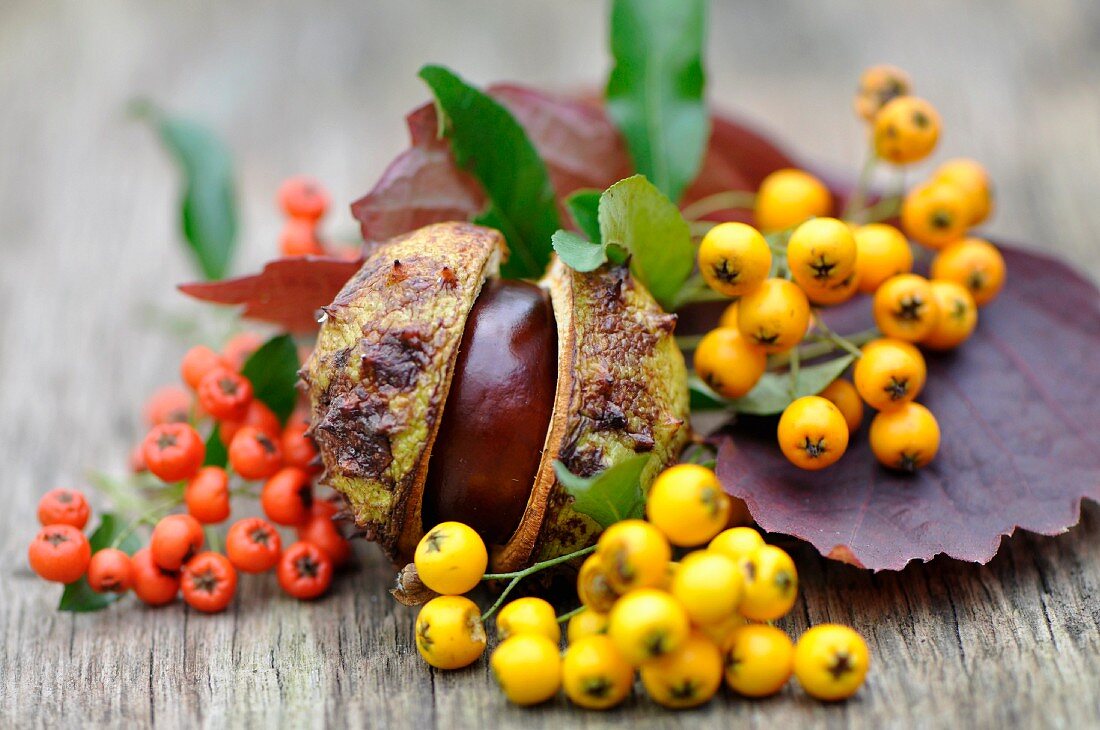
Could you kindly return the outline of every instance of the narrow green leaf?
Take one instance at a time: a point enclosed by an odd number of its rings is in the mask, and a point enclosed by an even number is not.
[[[213,429],[206,441],[205,448],[204,466],[214,466],[225,468],[228,463],[228,452],[226,447],[221,438],[219,424],[215,424]]]
[[[594,189],[585,189],[573,192],[565,200],[565,205],[578,228],[591,242],[601,243],[601,237],[598,219],[598,212],[599,202],[602,192]]]
[[[440,66],[424,66],[418,74],[430,87],[436,100],[442,132],[450,139],[453,153],[459,165],[469,170],[480,182],[490,202],[488,210],[478,217],[478,222],[496,227],[504,233],[510,248],[510,259],[502,267],[502,275],[513,278],[537,278],[542,276],[549,262],[552,249],[551,236],[561,227],[553,189],[546,166],[523,129],[507,109],[484,93],[468,84],[450,70]]]
[[[596,269],[607,261],[607,255],[604,246],[598,243],[594,243],[575,233],[559,229],[552,237],[553,248],[564,263],[573,269],[580,272],[588,272]]]
[[[659,190],[643,176],[636,175],[620,181],[608,188],[601,196],[598,217],[603,243],[608,246],[616,243],[630,253],[633,271],[667,311],[671,311],[680,289],[691,273],[694,262],[694,251],[689,227],[676,206]]]
[[[559,461],[554,462],[555,473],[566,490],[574,499],[573,509],[590,517],[604,528],[620,520],[641,516],[645,504],[641,486],[640,477],[652,455],[646,454],[637,454],[605,469],[592,477],[585,478],[573,474]]]
[[[226,275],[236,245],[237,219],[235,188],[231,157],[227,148],[208,128],[189,120],[167,115],[147,102],[137,102],[133,108],[137,116],[150,122],[158,133],[161,141],[179,166],[183,179],[183,190],[180,202],[180,220],[185,239],[206,279],[220,279]]]
[[[679,202],[684,190],[697,175],[709,135],[709,119],[704,98],[705,78],[703,58],[707,0],[614,0],[611,13],[611,48],[614,64],[606,89],[608,111],[624,136],[636,170],[645,175],[674,202]]]
[[[752,391],[742,398],[725,401],[728,407],[738,412],[755,415],[770,415],[781,413],[795,398],[818,394],[843,373],[854,360],[854,355],[846,354],[832,360],[801,368],[793,399],[790,384],[790,377],[788,373],[765,373]]]
[[[245,363],[241,372],[252,384],[255,397],[267,405],[283,424],[293,412],[298,396],[297,387],[299,363],[297,349],[291,335],[280,335],[270,339],[251,355]]]
[[[66,585],[58,606],[58,610],[74,612],[89,612],[103,609],[118,599],[120,595],[113,593],[100,594],[92,590],[85,577],[83,577],[76,582]],[[101,515],[99,525],[89,538],[92,553],[111,546],[117,538],[127,527],[126,523],[116,515],[108,512]],[[131,556],[141,547],[140,540],[132,532],[117,546]]]

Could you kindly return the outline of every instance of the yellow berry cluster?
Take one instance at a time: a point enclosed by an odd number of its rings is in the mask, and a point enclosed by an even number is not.
[[[810,339],[829,341],[857,356],[853,383],[840,378],[817,395],[796,398],[785,410],[778,425],[779,446],[791,462],[804,469],[820,469],[835,463],[846,451],[850,434],[861,425],[863,402],[879,411],[870,428],[871,448],[880,462],[893,469],[912,470],[928,464],[938,449],[940,434],[934,415],[914,401],[925,379],[925,361],[916,345],[933,350],[953,349],[969,338],[978,323],[978,309],[997,296],[1005,280],[1005,262],[999,251],[990,242],[969,235],[970,229],[986,220],[994,207],[991,186],[986,170],[970,159],[955,159],[942,164],[928,179],[905,194],[863,207],[864,189],[853,192],[843,219],[829,217],[835,204],[826,185],[803,170],[781,169],[764,179],[752,202],[756,227],[734,222],[716,224],[704,234],[698,250],[699,273],[712,290],[733,299],[716,328],[701,338],[694,355],[694,371],[718,395],[734,400],[751,394],[771,364],[788,367],[793,381],[798,377],[799,346]],[[928,102],[911,95],[909,78],[895,67],[879,66],[864,72],[855,101],[856,111],[871,125],[872,163],[882,161],[900,165],[921,161],[934,150],[940,131],[940,116]],[[871,295],[876,332],[863,333],[864,348],[830,330],[815,309],[844,303],[859,294]],[[929,279],[913,272],[915,258],[910,239],[933,252]],[[901,229],[884,222],[900,210]]]

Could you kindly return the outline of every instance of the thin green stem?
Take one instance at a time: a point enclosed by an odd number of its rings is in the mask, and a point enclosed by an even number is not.
[[[755,206],[756,194],[749,191],[736,191],[732,190],[716,193],[702,198],[683,208],[682,215],[687,221],[696,221],[710,214],[725,210],[738,209],[751,209]]]
[[[846,203],[842,216],[843,220],[852,220],[856,222],[861,222],[866,196],[878,159],[873,146],[870,146],[868,150],[856,185]]]
[[[174,499],[158,504],[144,512],[130,522],[116,537],[111,544],[111,548],[118,548],[126,539],[132,535],[139,525],[144,524],[154,525],[156,521],[154,518],[178,505],[181,501],[178,499]]]
[[[858,358],[862,356],[862,353],[858,346],[846,338],[838,334],[830,327],[825,323],[819,312],[815,312],[815,328],[819,330],[828,340]]]
[[[488,573],[483,576],[483,580],[500,580],[507,579],[522,578],[550,567],[563,563],[568,562],[578,557],[590,554],[595,551],[597,546],[593,545],[564,555],[538,562],[524,569],[507,573]]]
[[[824,341],[801,346],[796,350],[801,361],[811,360],[833,352],[839,348],[834,341]],[[876,328],[871,328],[846,336],[847,341],[857,347],[882,335]],[[768,362],[769,370],[789,364],[793,350],[770,357]]]
[[[790,351],[789,368],[789,391],[792,399],[797,398],[798,390],[798,383],[800,368],[801,357],[797,347]]]
[[[213,527],[208,525],[204,529],[206,540],[209,545],[209,549],[214,552],[221,552],[221,542],[220,537],[217,532]]]
[[[557,623],[566,623],[573,617],[583,612],[588,607],[582,605],[574,609],[557,617]]]
[[[860,217],[864,223],[872,223],[885,221],[896,216],[900,210],[903,196],[899,194],[882,198],[877,202],[864,210]]]

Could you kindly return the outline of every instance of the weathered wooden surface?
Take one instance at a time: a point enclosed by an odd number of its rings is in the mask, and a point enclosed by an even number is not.
[[[59,591],[30,575],[24,553],[38,494],[57,484],[83,485],[88,468],[121,471],[138,428],[137,403],[170,374],[187,341],[172,333],[201,310],[170,293],[189,270],[173,239],[173,171],[149,135],[122,114],[126,99],[142,93],[199,116],[223,132],[238,156],[247,248],[238,268],[247,269],[272,253],[278,223],[270,199],[281,177],[306,170],[329,182],[337,201],[362,193],[404,141],[401,114],[426,96],[414,72],[426,60],[450,63],[477,81],[508,78],[559,88],[599,82],[606,70],[601,3],[593,2],[216,3],[6,2],[0,8],[0,458],[5,506],[0,513],[0,727],[100,725],[248,726],[347,724],[430,727],[662,725],[782,727],[809,726],[1083,727],[1100,725],[1100,509],[1089,506],[1079,527],[1056,539],[1018,534],[984,569],[943,559],[878,577],[797,551],[804,596],[784,626],[797,634],[810,622],[850,623],[870,640],[875,663],[867,687],[847,705],[821,706],[792,689],[764,703],[721,698],[700,711],[671,716],[639,698],[613,714],[576,713],[562,701],[534,712],[511,709],[491,686],[484,662],[467,671],[433,675],[415,655],[411,611],[396,606],[383,591],[392,575],[373,549],[361,548],[362,567],[316,605],[285,599],[269,577],[245,579],[232,611],[206,618],[178,606],[151,611],[129,601],[104,613],[74,616],[53,611]],[[969,153],[986,162],[1000,186],[1000,210],[991,231],[1058,252],[1094,276],[1100,275],[1100,82],[1100,4],[1090,1],[944,3],[846,2],[715,4],[710,57],[715,102],[765,123],[806,157],[853,169],[863,145],[847,97],[862,66],[885,59],[906,67],[946,119],[945,154]],[[331,225],[334,235],[355,233],[343,215]]]

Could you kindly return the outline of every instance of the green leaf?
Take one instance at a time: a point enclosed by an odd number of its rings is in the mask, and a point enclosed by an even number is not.
[[[222,441],[220,433],[220,424],[215,424],[209,436],[206,441],[205,448],[204,466],[214,466],[225,468],[228,463],[228,453],[226,445]]]
[[[117,600],[120,596],[114,593],[99,594],[92,590],[84,576],[76,582],[66,585],[58,606],[58,610],[74,612],[88,612],[101,610]],[[89,538],[92,553],[111,546],[122,532],[127,529],[127,525],[116,515],[108,512],[101,515],[99,525]],[[130,556],[142,546],[137,536],[131,532],[117,546]]]
[[[554,192],[546,166],[523,129],[507,109],[484,93],[468,84],[447,68],[429,65],[422,68],[419,75],[430,87],[436,99],[441,131],[450,139],[453,153],[459,165],[469,170],[480,182],[489,200],[488,208],[475,221],[494,226],[504,233],[510,249],[509,259],[501,267],[502,275],[512,278],[538,278],[544,274],[552,252],[551,236],[561,227]]]
[[[297,349],[291,335],[280,335],[270,339],[251,355],[245,363],[241,372],[252,384],[255,397],[268,406],[284,425],[293,411],[298,397],[297,387],[299,363]]]
[[[689,395],[690,399],[689,406],[691,412],[700,411],[724,410],[732,407],[730,401],[717,394],[700,378],[693,373],[688,380]]]
[[[235,188],[231,157],[227,148],[210,130],[190,120],[167,115],[148,102],[136,102],[133,107],[137,116],[150,122],[158,133],[161,141],[177,162],[183,177],[183,191],[180,203],[181,226],[186,240],[206,279],[222,279],[226,274],[236,245],[237,219]]]
[[[588,272],[596,269],[607,261],[607,254],[604,246],[599,243],[594,243],[575,233],[559,229],[552,237],[553,248],[564,263],[578,272]]]
[[[730,400],[722,399],[726,407],[741,413],[756,415],[772,415],[780,413],[796,398],[818,394],[843,373],[854,360],[854,355],[846,354],[840,357],[821,363],[801,368],[793,397],[791,392],[790,373],[778,373],[766,372],[751,392],[741,398]],[[696,384],[691,384],[693,394],[697,388]],[[692,398],[702,397],[702,392]],[[696,379],[698,386],[702,383]]]
[[[565,205],[578,228],[591,242],[601,243],[601,236],[598,219],[598,209],[602,191],[591,189],[584,189],[573,192],[565,200]]]
[[[674,202],[679,202],[684,190],[697,176],[709,135],[709,119],[704,98],[705,76],[702,63],[706,20],[706,0],[614,0],[611,13],[611,48],[614,64],[606,89],[607,107],[625,139],[636,170],[645,175]]]
[[[603,243],[608,246],[616,244],[624,248],[631,256],[632,270],[667,311],[671,311],[680,289],[691,273],[694,263],[694,248],[691,241],[690,228],[674,204],[642,175],[636,175],[615,183],[603,193],[600,200],[598,217]]]
[[[554,469],[558,479],[574,499],[573,509],[590,517],[604,528],[621,520],[641,516],[644,508],[644,498],[639,477],[652,456],[648,454],[639,454],[628,458],[588,478],[573,475],[560,461],[554,461]]]

